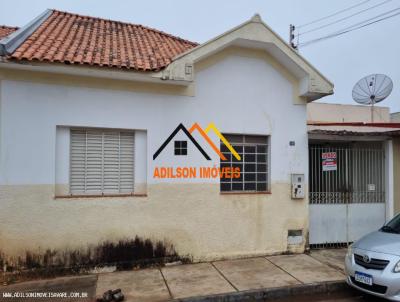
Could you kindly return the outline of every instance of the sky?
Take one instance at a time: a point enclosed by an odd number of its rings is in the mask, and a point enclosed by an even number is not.
[[[301,0],[197,0],[160,0],[132,1],[76,0],[40,0],[30,1],[16,0],[10,1],[0,0],[0,25],[23,26],[46,9],[50,8],[97,17],[145,25],[200,43],[204,42],[250,19],[255,13],[259,13],[264,21],[277,33],[287,41],[290,23],[299,26],[357,4],[365,2],[349,11],[299,29],[295,33],[300,33],[345,18],[362,10],[366,11],[334,24],[310,33],[304,33],[299,38],[300,43],[324,36],[378,15],[400,7],[400,0]],[[400,41],[399,37],[400,15],[392,18],[334,38],[300,48],[299,52],[328,78],[335,84],[334,95],[321,99],[325,102],[355,104],[352,98],[352,89],[355,83],[364,76],[375,73],[387,74],[393,81],[394,87],[390,96],[379,105],[390,107],[392,113],[400,110]]]

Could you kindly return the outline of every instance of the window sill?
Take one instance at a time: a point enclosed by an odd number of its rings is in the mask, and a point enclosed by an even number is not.
[[[242,192],[238,191],[239,192],[220,192],[220,195],[269,195],[273,193],[269,191],[261,192],[254,192],[250,191],[246,192],[247,191]]]
[[[65,199],[84,198],[107,198],[126,197],[147,197],[147,194],[99,194],[95,195],[57,195],[53,198],[58,199]]]

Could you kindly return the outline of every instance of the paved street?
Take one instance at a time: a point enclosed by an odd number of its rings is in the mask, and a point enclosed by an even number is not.
[[[374,296],[366,295],[360,293],[355,290],[348,289],[338,293],[327,295],[313,295],[297,296],[295,299],[292,297],[286,299],[282,299],[270,300],[276,302],[291,302],[295,300],[297,302],[326,302],[330,301],[341,302],[385,302],[388,300],[380,299]]]
[[[27,301],[62,301],[66,302],[75,301],[85,302],[94,300],[97,279],[97,275],[88,275],[90,276],[68,277],[64,277],[47,280],[43,280],[33,281],[15,284],[3,287],[0,286],[0,301],[26,302]],[[56,293],[69,295],[73,295],[75,297],[57,298],[37,298],[17,297],[7,298],[5,295],[9,293],[21,295],[28,295],[31,293],[43,293],[52,294]],[[76,294],[83,295],[87,298],[76,298]]]

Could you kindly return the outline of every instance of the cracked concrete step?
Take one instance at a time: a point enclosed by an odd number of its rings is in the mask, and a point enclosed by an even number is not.
[[[210,263],[200,263],[198,264],[186,265],[162,268],[162,272],[171,291],[173,298],[182,298],[194,296],[202,296],[214,294],[219,294],[231,292],[235,292],[236,291],[218,272]]]
[[[303,254],[297,254],[295,255],[284,255],[267,257],[267,259],[284,270],[295,278],[303,283],[317,283],[331,281],[344,280],[345,278],[344,274],[330,267],[307,255]]]
[[[347,301],[357,301],[350,298],[354,297],[359,297],[359,293],[353,289],[349,288],[345,281],[331,281],[331,282],[308,284],[303,284],[286,287],[257,289],[216,295],[210,295],[198,297],[192,297],[173,300],[169,302],[216,302],[227,301],[232,302],[255,301],[278,301],[285,302],[300,301],[304,302],[315,301],[336,301],[341,298],[351,299]]]
[[[249,258],[251,259],[246,259],[223,261],[213,262],[214,265],[239,291],[262,288],[270,288],[288,286],[300,284],[300,282],[264,258]]]
[[[312,257],[325,264],[339,270],[344,273],[344,269],[345,257],[347,250],[348,249],[322,249],[318,250],[312,250],[310,254],[311,256]]]
[[[169,292],[162,275],[159,269],[142,269],[144,270],[130,271],[100,274],[98,278],[96,292],[96,297],[101,297],[105,291],[120,288],[125,297],[125,302],[149,302],[166,301],[171,298]]]

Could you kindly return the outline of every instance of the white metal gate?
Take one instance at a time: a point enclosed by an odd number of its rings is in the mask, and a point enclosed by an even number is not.
[[[310,144],[309,151],[310,178],[309,183],[310,219],[310,234],[309,241],[311,247],[345,245],[358,239],[362,236],[382,226],[385,221],[385,165],[384,150],[381,143],[357,143],[353,144],[331,144],[327,146],[320,144]]]

